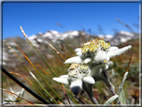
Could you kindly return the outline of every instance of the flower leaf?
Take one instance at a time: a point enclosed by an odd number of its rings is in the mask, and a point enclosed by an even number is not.
[[[108,106],[107,105],[112,103],[114,100],[118,98],[118,95],[117,94],[111,97],[105,102],[104,106]]]
[[[98,81],[102,81],[108,86],[110,86],[111,85],[107,79],[102,76],[98,75],[96,75],[92,77],[95,79],[93,80]]]
[[[106,66],[105,64],[101,64],[103,65],[98,65],[91,68],[91,76],[94,76],[98,74],[104,70]]]
[[[124,75],[123,79],[118,89],[117,95],[118,94],[119,96],[123,88],[125,80],[127,79],[128,73],[127,71]]]
[[[121,93],[120,91],[119,99],[121,103],[122,104],[126,104],[126,98],[124,90],[122,89]]]
[[[97,75],[93,76],[94,80],[97,81],[102,81],[109,87],[111,84],[107,81],[108,80],[103,77],[104,76]],[[93,91],[92,90],[93,84],[86,83],[87,86],[90,93],[93,95]]]

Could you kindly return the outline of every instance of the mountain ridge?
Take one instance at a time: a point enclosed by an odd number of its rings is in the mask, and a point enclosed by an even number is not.
[[[76,48],[77,45],[79,47],[83,45],[83,42],[88,42],[86,41],[91,40],[97,38],[104,38],[104,40],[111,43],[111,45],[115,45],[116,46],[122,43],[124,43],[128,41],[129,40],[131,40],[139,38],[139,34],[137,33],[132,33],[124,31],[121,31],[117,33],[114,35],[91,35],[83,31],[76,31],[78,30],[63,32],[65,33],[58,33],[60,32],[53,30],[51,30],[44,33],[41,32],[35,35],[29,36],[28,38],[36,48],[41,50],[44,54],[45,52],[43,51],[47,51],[45,48],[46,45],[51,44],[56,47],[58,50],[61,44],[62,46],[67,39],[68,41],[68,45],[69,45],[74,48]],[[31,46],[28,46],[31,44],[28,44],[26,39],[19,37],[14,37],[14,38],[9,38],[5,39],[12,48],[18,53],[19,51],[17,47],[13,41],[13,39],[14,39],[19,46],[20,46],[23,51],[31,55],[32,55],[33,51]],[[8,56],[12,57],[10,49],[8,49],[6,45],[3,42],[3,49],[0,50],[3,50],[3,59],[4,63],[2,64],[6,64],[5,60],[6,62],[9,59]],[[53,51],[49,48],[48,48],[48,52]],[[84,41],[81,40],[84,39]],[[51,54],[50,56],[52,56]]]

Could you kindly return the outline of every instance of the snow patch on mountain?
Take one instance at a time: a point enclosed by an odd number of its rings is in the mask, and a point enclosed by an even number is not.
[[[58,32],[54,30],[52,30],[48,31],[54,35],[58,35],[59,33]]]
[[[115,36],[113,35],[108,35],[110,34],[106,35],[100,35],[99,33],[98,37],[100,38],[104,38],[105,41],[109,41]]]
[[[79,32],[77,31],[74,31],[70,32],[70,35],[74,36],[78,36],[79,34]]]
[[[122,43],[127,41],[127,39],[123,37],[121,38],[120,39],[120,40]]]
[[[41,39],[37,39],[38,42],[43,42],[43,40]]]
[[[6,65],[8,64],[4,61],[10,60],[8,58],[8,55],[4,48],[3,47],[3,51],[0,47],[0,65],[3,65],[1,64]]]
[[[12,46],[16,46],[17,45],[13,42],[9,42],[8,44]]]
[[[50,37],[48,38],[52,37],[52,34],[48,32],[42,35],[43,38]]]
[[[134,34],[129,32],[123,31],[118,32],[123,35],[134,36]]]
[[[37,35],[33,35],[28,37],[29,40],[33,40],[37,38]]]

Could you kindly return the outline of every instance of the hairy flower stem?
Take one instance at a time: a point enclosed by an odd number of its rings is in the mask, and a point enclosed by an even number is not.
[[[102,73],[103,75],[108,81],[110,84],[109,78],[106,72],[107,72],[108,68],[107,70],[103,70]],[[113,88],[111,84],[108,86],[108,87],[112,94],[115,95],[116,94],[114,89]]]
[[[103,70],[102,73],[103,75],[108,81],[110,84],[109,78],[106,72],[107,72],[108,68],[107,70]],[[111,84],[108,86],[108,87],[111,93],[114,95],[116,94],[114,89]],[[118,101],[119,106],[122,107],[121,103],[122,102]]]
[[[89,97],[94,104],[96,104],[97,107],[100,107],[99,104],[96,99],[89,91],[84,82],[83,83],[83,88],[87,93],[89,96]]]

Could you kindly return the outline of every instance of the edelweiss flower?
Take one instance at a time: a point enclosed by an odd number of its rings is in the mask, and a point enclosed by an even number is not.
[[[18,98],[18,96],[21,96],[19,98],[23,96],[24,92],[25,91],[23,87],[20,92],[16,92],[12,90],[10,87],[12,93],[9,93],[7,98],[4,99],[6,102],[17,102],[18,100],[17,98]],[[15,96],[14,94],[16,94]],[[11,94],[14,93],[14,94]],[[17,95],[17,96],[16,96]]]
[[[104,69],[105,69],[105,65],[104,64],[98,65],[94,65],[96,66],[91,67],[92,65],[82,64],[78,65],[80,64],[72,64],[68,70],[68,75],[61,75],[63,76],[53,78],[54,81],[55,79],[55,81],[69,85],[70,85],[70,88],[72,92],[76,95],[79,93],[82,88],[82,83],[85,82],[89,83],[90,84],[94,84],[95,82],[94,78],[92,77],[95,75],[99,73]]]
[[[114,57],[123,53],[132,47],[131,45],[124,47],[120,49],[118,47],[114,47],[109,44],[111,43],[106,43],[105,41],[100,39],[101,40],[96,39],[89,42],[85,43],[84,44],[83,48],[79,48],[75,49],[76,55],[79,55],[74,57],[73,57],[66,60],[65,63],[76,63],[81,64],[85,63],[86,64],[90,62],[97,63],[103,62],[106,63],[110,60],[110,58]]]

